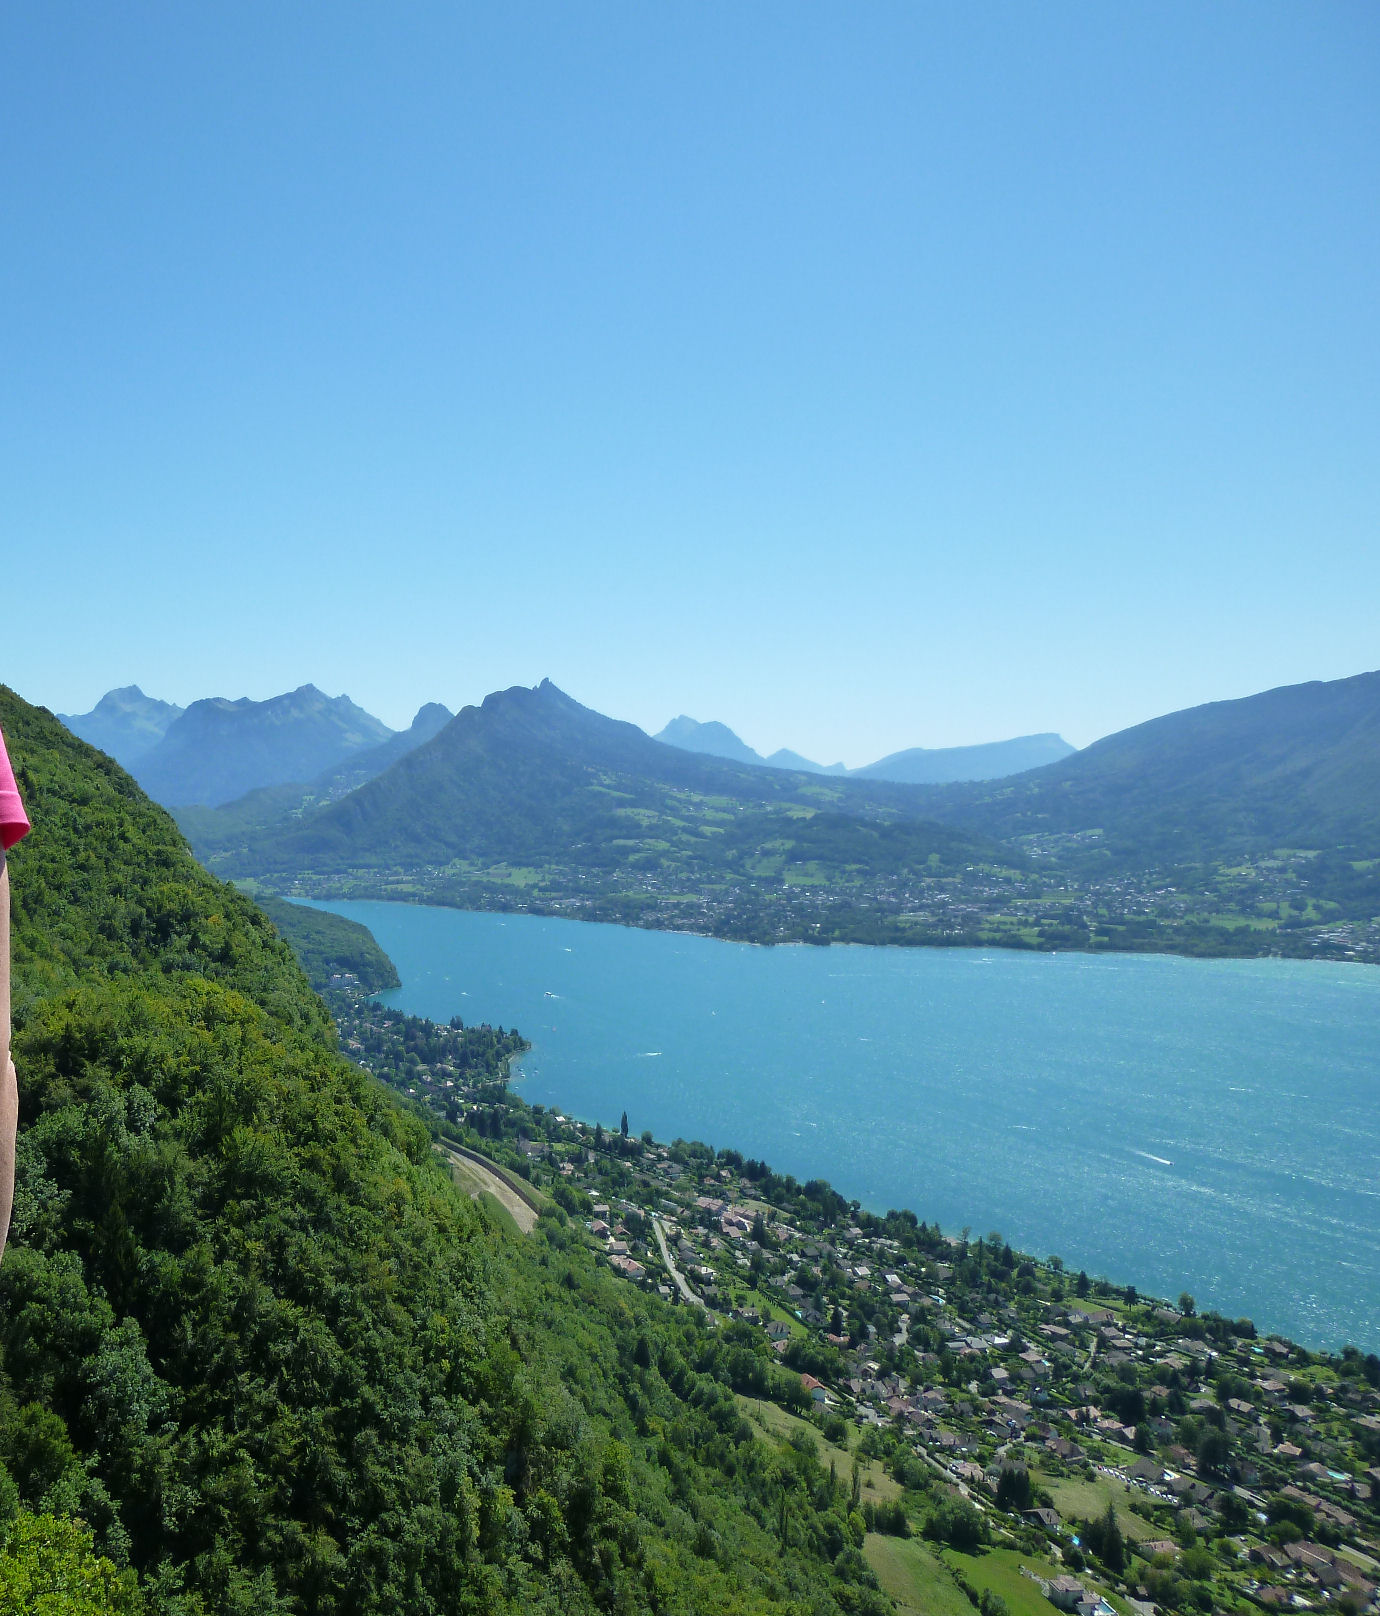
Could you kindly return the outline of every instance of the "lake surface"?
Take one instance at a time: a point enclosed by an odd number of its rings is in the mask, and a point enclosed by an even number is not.
[[[1199,1303],[1317,1346],[1380,1348],[1380,970],[1341,964],[851,947],[770,949],[604,925],[383,903],[320,904],[366,923],[397,964],[404,986],[383,998],[415,1014],[516,1025],[533,1044],[517,1084],[525,1098],[613,1127],[625,1108],[633,1130],[730,1146],[803,1179],[820,1175],[873,1211],[905,1206],[949,1232],[998,1230],[1016,1246],[1172,1299],[1187,1289]]]

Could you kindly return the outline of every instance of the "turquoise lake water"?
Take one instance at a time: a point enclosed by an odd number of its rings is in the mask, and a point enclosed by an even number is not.
[[[1170,957],[862,948],[764,948],[604,925],[383,903],[321,904],[366,923],[397,964],[404,986],[384,998],[415,1014],[515,1025],[533,1043],[517,1085],[525,1098],[613,1126],[626,1108],[632,1129],[733,1147],[803,1179],[820,1175],[873,1210],[905,1206],[949,1232],[998,1230],[1015,1245],[1172,1299],[1187,1289],[1199,1302],[1317,1346],[1380,1348],[1380,971],[1359,966],[1280,961],[1193,961]]]

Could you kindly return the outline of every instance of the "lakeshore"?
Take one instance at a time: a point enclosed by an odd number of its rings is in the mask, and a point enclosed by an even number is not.
[[[1189,961],[1167,956],[1093,956],[849,948],[772,950],[618,927],[377,903],[329,905],[367,923],[399,966],[405,985],[385,1001],[438,1020],[477,1014],[522,1028],[533,1047],[519,1061],[518,1089],[526,1098],[611,1127],[624,1108],[658,1136],[722,1139],[803,1179],[823,1176],[873,1211],[904,1205],[945,1228],[1000,1229],[1014,1244],[1171,1295],[1186,1287],[1208,1305],[1317,1345],[1380,1347],[1380,1215],[1371,1174],[1380,1146],[1380,980],[1358,966],[1270,961]]]
[[[431,1121],[441,1148],[487,1158],[528,1183],[523,1199],[540,1211],[518,1239],[578,1236],[625,1283],[692,1310],[739,1349],[738,1401],[762,1439],[851,1465],[869,1561],[903,1609],[947,1609],[946,1600],[1000,1593],[1011,1610],[1124,1611],[1129,1598],[1171,1609],[1366,1608],[1380,1591],[1380,1357],[1320,1354],[1180,1296],[1172,1303],[1014,1249],[998,1235],[947,1234],[902,1210],[875,1217],[819,1179],[803,1183],[733,1149],[633,1132],[625,1115],[614,1130],[523,1099],[492,1078],[464,1079],[446,1053],[474,1033],[441,1028],[353,995],[335,995],[333,1006],[348,1049],[366,1050]],[[430,1069],[389,1054],[390,1048],[433,1051]]]

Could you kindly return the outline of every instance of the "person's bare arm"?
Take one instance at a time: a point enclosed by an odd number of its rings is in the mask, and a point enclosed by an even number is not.
[[[10,1045],[10,910],[9,879],[4,852],[0,849],[0,1254],[2,1256],[9,1229],[13,1197],[18,1104],[16,1075],[12,1063]]]

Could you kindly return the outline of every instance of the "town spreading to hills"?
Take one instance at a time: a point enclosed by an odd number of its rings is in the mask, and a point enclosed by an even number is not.
[[[405,742],[309,690],[279,700],[282,731],[296,697],[355,738],[308,781],[264,780],[225,804],[178,808],[207,865],[120,764],[0,686],[0,720],[36,830],[13,853],[16,1062],[24,1075],[13,1237],[0,1276],[0,1595],[13,1609],[202,1616],[526,1611],[807,1616],[1136,1610],[1369,1609],[1380,1583],[1380,1360],[1350,1348],[1334,1356],[1011,1249],[999,1235],[943,1232],[900,1210],[880,1216],[725,1149],[600,1128],[524,1104],[505,1080],[524,1043],[514,1028],[423,1023],[369,1002],[392,968],[364,929],[271,901],[276,892],[348,891],[527,907],[775,939],[1005,940],[1016,946],[1174,946],[1372,957],[1380,675],[1175,714],[1015,777],[927,786],[743,764],[673,747],[581,707],[550,684],[500,693]],[[221,739],[246,720],[245,704],[213,704]],[[228,754],[205,764],[232,791],[248,778]],[[221,874],[256,884],[270,915]]]
[[[1380,672],[1280,689],[1170,714],[1020,773],[973,779],[975,747],[947,784],[880,778],[880,764],[842,776],[687,748],[704,743],[733,753],[725,727],[673,723],[677,746],[583,707],[550,683],[501,691],[453,716],[438,703],[423,707],[409,730],[390,735],[346,698],[327,698],[310,686],[267,703],[200,701],[183,713],[125,689],[68,725],[116,754],[175,815],[206,867],[262,892],[304,897],[373,897],[565,915],[760,942],[854,942],[1380,960]],[[1016,764],[1022,747],[1059,737],[998,744]],[[944,758],[945,752],[910,751],[901,760]]]

